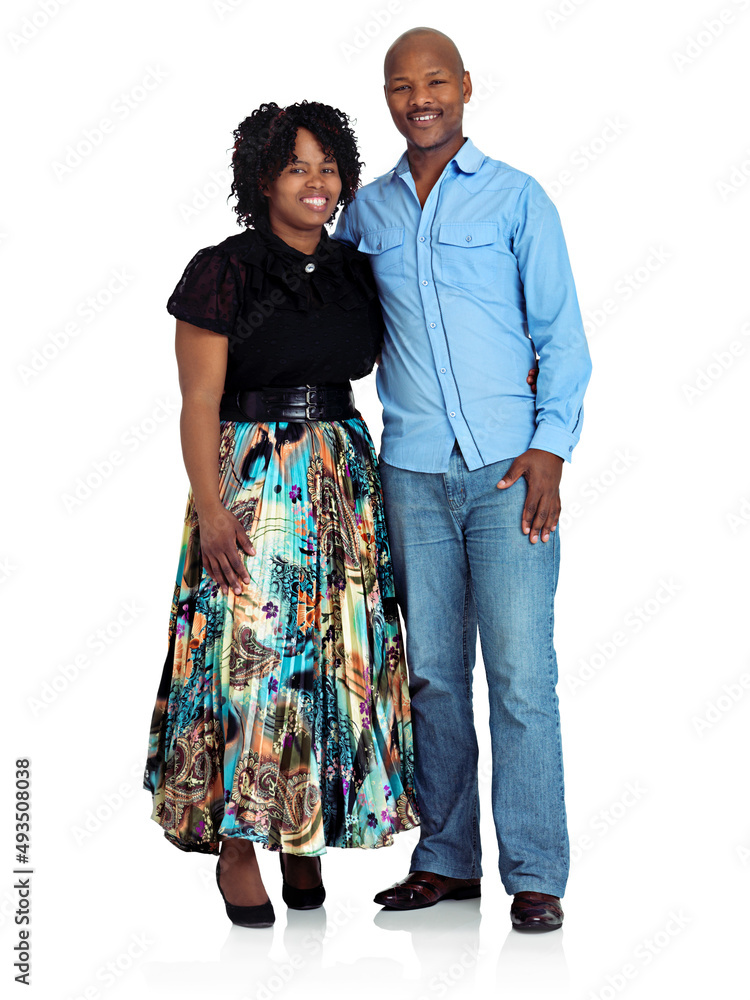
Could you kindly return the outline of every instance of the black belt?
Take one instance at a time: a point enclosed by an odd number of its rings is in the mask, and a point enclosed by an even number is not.
[[[259,389],[225,393],[220,403],[219,420],[259,422],[288,421],[343,420],[358,416],[351,385],[346,384],[312,385],[289,387],[264,387]]]

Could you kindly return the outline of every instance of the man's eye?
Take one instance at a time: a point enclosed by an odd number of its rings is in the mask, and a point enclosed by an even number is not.
[[[430,82],[433,84],[442,84],[446,82],[447,81],[441,80],[434,80]]]

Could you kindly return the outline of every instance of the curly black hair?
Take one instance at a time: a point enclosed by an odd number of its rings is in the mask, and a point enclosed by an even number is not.
[[[325,152],[336,160],[342,184],[341,193],[332,220],[341,206],[346,207],[352,200],[358,187],[363,162],[359,160],[356,137],[350,126],[351,119],[340,110],[319,102],[303,101],[283,108],[274,103],[263,104],[242,121],[233,134],[236,139],[232,156],[233,181],[230,192],[237,197],[237,203],[233,208],[238,217],[238,225],[251,226],[268,219],[268,200],[262,192],[263,183],[276,178],[293,159],[297,132],[301,126],[314,134]]]

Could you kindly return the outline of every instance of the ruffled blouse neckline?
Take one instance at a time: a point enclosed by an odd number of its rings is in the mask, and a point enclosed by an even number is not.
[[[239,239],[240,246],[235,245],[240,260],[250,265],[247,281],[257,296],[264,297],[275,287],[283,291],[287,305],[305,312],[314,306],[315,301],[326,304],[336,302],[345,309],[353,309],[377,295],[368,260],[361,255],[344,247],[339,241],[332,239],[324,228],[314,254],[306,254],[286,243],[272,231],[266,220],[262,220],[239,237],[228,240],[228,250],[235,239]]]
[[[277,254],[288,258],[294,262],[312,262],[316,264],[331,254],[335,249],[340,248],[340,244],[330,238],[326,229],[322,227],[319,241],[312,254],[308,254],[288,244],[270,228],[270,223],[265,219],[261,219],[254,225],[254,231],[258,233],[263,241]]]

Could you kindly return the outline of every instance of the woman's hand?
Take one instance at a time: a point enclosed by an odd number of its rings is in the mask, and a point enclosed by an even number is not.
[[[225,508],[221,501],[219,486],[219,458],[221,444],[220,407],[227,368],[228,338],[177,319],[175,344],[183,403],[180,418],[180,426],[183,454],[198,517],[202,563],[205,571],[227,596],[230,587],[239,595],[242,591],[242,584],[251,582],[241,558],[238,547],[249,555],[255,555],[255,550],[241,522]]]
[[[537,378],[539,371],[539,367],[534,368],[530,369],[526,380],[530,387],[532,392],[536,394],[537,388]]]
[[[247,554],[253,556],[256,552],[247,533],[238,518],[221,505],[217,505],[208,512],[198,513],[202,562],[206,572],[219,586],[226,597],[230,586],[238,596],[242,591],[242,583],[250,583],[250,577],[240,557],[238,546]]]

